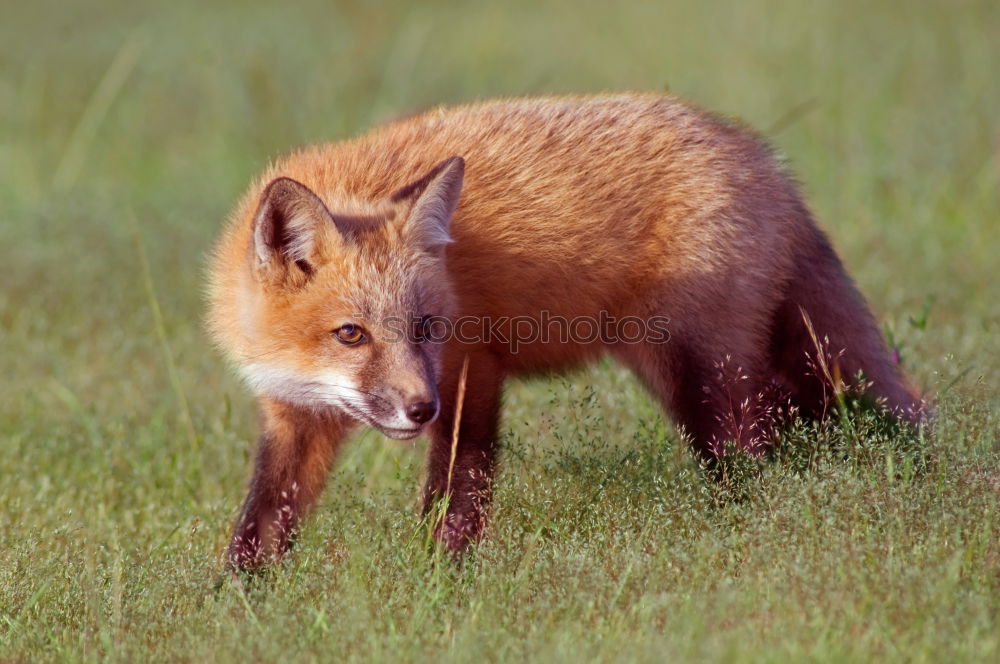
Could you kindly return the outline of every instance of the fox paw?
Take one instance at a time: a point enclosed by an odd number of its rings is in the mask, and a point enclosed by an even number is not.
[[[482,518],[478,514],[468,515],[457,513],[449,513],[441,524],[435,529],[434,538],[439,543],[451,554],[455,556],[461,555],[468,549],[470,545],[478,541],[482,536]]]

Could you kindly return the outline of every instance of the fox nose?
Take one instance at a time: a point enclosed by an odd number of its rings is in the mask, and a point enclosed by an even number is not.
[[[438,406],[436,401],[421,401],[413,402],[406,406],[406,413],[410,420],[416,423],[421,424],[428,422],[437,414]]]

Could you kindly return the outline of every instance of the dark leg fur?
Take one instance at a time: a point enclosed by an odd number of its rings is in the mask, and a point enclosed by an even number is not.
[[[231,569],[252,570],[280,558],[291,546],[297,525],[313,504],[324,486],[335,451],[346,434],[347,426],[344,416],[332,413],[320,415],[281,404],[270,402],[262,404],[264,431],[259,442],[254,471],[247,497],[238,519],[228,551],[228,562]]]
[[[453,351],[447,348],[439,390],[442,410],[431,431],[427,480],[424,493],[424,513],[429,514],[440,499],[447,497],[448,506],[444,521],[436,526],[435,538],[453,553],[458,553],[482,536],[491,495],[491,485],[496,463],[497,434],[502,376],[498,360],[486,350],[470,353],[461,414],[458,442],[449,485],[449,468],[451,464],[453,434],[461,369],[467,347],[459,347]]]
[[[624,349],[624,358],[662,400],[666,410],[688,435],[696,451],[706,460],[713,461],[723,452],[725,443],[732,440],[739,448],[755,454],[762,453],[772,434],[775,392],[753,360],[744,355],[742,359],[730,355],[727,361],[727,351],[721,348],[710,351],[696,341],[684,341],[676,338],[665,344],[652,344]]]

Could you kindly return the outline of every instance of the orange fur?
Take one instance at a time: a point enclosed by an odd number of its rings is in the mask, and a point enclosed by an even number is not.
[[[506,376],[567,369],[602,353],[611,353],[635,369],[707,457],[726,436],[749,443],[723,423],[730,401],[762,399],[770,385],[782,389],[805,413],[820,414],[822,396],[803,361],[812,349],[799,309],[805,310],[832,350],[845,350],[838,366],[847,377],[864,370],[875,394],[909,420],[919,418],[920,401],[891,365],[875,322],[792,183],[762,140],[746,129],[669,97],[647,94],[507,100],[433,111],[385,126],[353,140],[305,149],[273,164],[248,190],[217,245],[211,267],[209,329],[263,399],[290,403],[306,429],[330,412],[344,412],[402,438],[428,430],[432,437],[426,497],[428,505],[445,491],[457,373],[467,355],[470,363],[449,512],[438,537],[456,551],[481,533],[493,467],[501,385]],[[551,316],[669,316],[670,342],[663,344],[579,343],[563,340],[525,342],[515,353],[501,343],[389,344],[376,335],[377,322],[411,313],[457,317],[540,317]],[[748,376],[722,397],[715,364],[726,359]],[[440,403],[439,418],[406,429],[407,407]],[[346,324],[360,324],[369,336],[358,347],[341,344],[330,333]],[[350,427],[334,426],[336,438]]]

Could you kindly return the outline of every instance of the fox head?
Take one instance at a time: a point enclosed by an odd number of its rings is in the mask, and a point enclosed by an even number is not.
[[[287,176],[274,178],[260,192],[250,224],[244,223],[235,247],[220,246],[212,267],[210,326],[218,342],[235,361],[251,389],[259,395],[313,409],[336,408],[398,440],[417,437],[437,415],[439,404],[436,383],[441,345],[429,337],[428,320],[450,314],[452,299],[444,263],[444,246],[451,242],[450,223],[463,183],[464,161],[454,156],[384,199],[328,207],[323,193]]]

